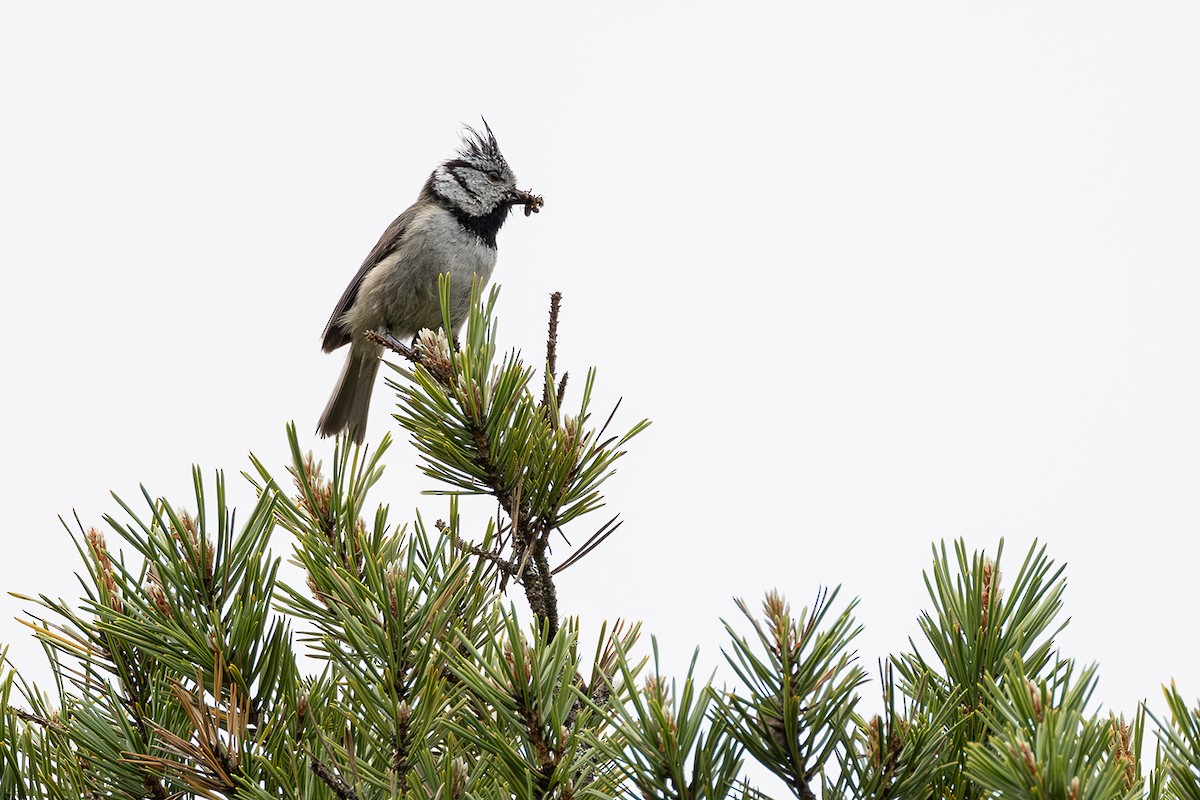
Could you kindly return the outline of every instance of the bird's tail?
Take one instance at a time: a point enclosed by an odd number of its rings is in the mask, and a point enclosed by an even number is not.
[[[380,348],[365,342],[354,341],[351,345],[346,362],[332,395],[318,423],[318,433],[324,437],[330,437],[348,429],[352,440],[359,444],[363,442],[368,416],[370,400],[380,361]]]

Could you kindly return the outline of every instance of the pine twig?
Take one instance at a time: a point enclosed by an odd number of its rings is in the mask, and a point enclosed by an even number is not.
[[[557,371],[557,340],[559,316],[562,296],[561,292],[555,291],[550,296],[550,306],[546,352],[546,368],[547,372],[542,403],[543,407],[548,407],[550,402],[550,395],[551,387],[555,382]],[[561,389],[557,397],[561,405]]]
[[[447,524],[442,520],[436,520],[435,527],[438,531],[448,536],[455,547],[485,560],[495,565],[498,570],[507,578],[515,574],[516,568],[512,563],[497,553],[482,548],[464,540]]]
[[[310,770],[336,794],[342,800],[359,800],[355,789],[339,776],[335,774],[332,768],[319,760],[314,756],[310,756]]]
[[[378,331],[367,331],[365,337],[368,341],[390,350],[400,355],[414,364],[422,364],[421,354],[416,349],[406,345],[389,333],[382,333]]]
[[[43,728],[50,729],[60,729],[64,726],[61,723],[24,710],[19,708],[9,706],[8,709],[15,713],[16,716],[24,721],[36,724]]]

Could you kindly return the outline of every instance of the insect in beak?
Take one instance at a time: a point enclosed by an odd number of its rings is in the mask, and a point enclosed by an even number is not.
[[[539,195],[534,195],[528,191],[514,190],[510,195],[510,206],[523,205],[526,216],[539,212],[544,203],[543,197]]]

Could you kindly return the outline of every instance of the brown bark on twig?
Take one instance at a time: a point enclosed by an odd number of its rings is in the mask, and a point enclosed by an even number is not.
[[[310,760],[310,770],[342,800],[359,800],[355,789],[340,777],[334,773],[333,769],[313,756]]]

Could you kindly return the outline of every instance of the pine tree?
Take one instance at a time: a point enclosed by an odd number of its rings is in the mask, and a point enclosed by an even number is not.
[[[682,679],[662,674],[653,638],[648,653],[637,624],[604,626],[594,647],[581,642],[578,620],[560,615],[555,587],[561,572],[603,542],[621,523],[616,515],[601,522],[602,485],[646,421],[613,435],[615,412],[597,426],[589,408],[596,372],[588,372],[578,404],[567,413],[567,375],[557,370],[558,296],[553,297],[543,375],[498,348],[494,292],[476,300],[462,343],[425,331],[413,347],[381,336],[379,341],[407,361],[391,384],[400,402],[396,418],[446,502],[445,520],[398,525],[370,496],[381,474],[388,436],[372,451],[337,443],[328,475],[288,427],[292,460],[285,480],[255,458],[247,475],[259,500],[237,527],[221,473],[209,484],[197,468],[190,512],[148,494],[103,520],[108,533],[72,520],[84,595],[72,604],[44,596],[26,598],[52,670],[53,686],[33,686],[5,658],[0,673],[0,796],[7,798],[405,798],[410,800],[628,798],[675,800],[756,800],[767,796],[744,777],[748,759],[763,766],[800,800],[956,798],[1200,798],[1200,715],[1171,684],[1165,691],[1170,716],[1157,720],[1140,707],[1129,722],[1092,703],[1097,667],[1077,665],[1057,649],[1066,579],[1041,546],[1030,548],[1011,580],[1001,568],[1004,552],[970,554],[964,542],[935,546],[926,582],[931,606],[917,620],[922,640],[885,659],[872,678],[855,657],[855,601],[841,602],[839,588],[818,590],[814,604],[795,612],[778,593],[768,593],[759,612],[737,600],[742,621],[728,622],[727,671],[706,681],[696,675],[696,656]],[[497,504],[497,518],[483,530],[464,531],[458,510],[460,495],[489,495]],[[565,561],[551,566],[550,540],[566,527],[588,533]],[[302,587],[280,580],[279,542],[306,578]],[[1155,762],[1142,764],[1147,734],[1159,741]],[[522,623],[517,598],[531,611],[532,623]]]

